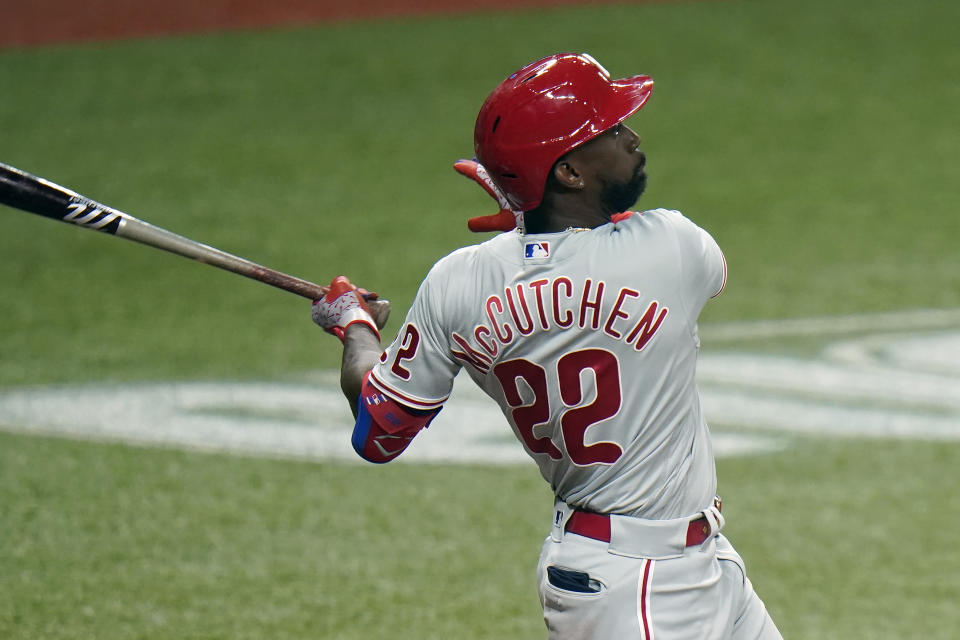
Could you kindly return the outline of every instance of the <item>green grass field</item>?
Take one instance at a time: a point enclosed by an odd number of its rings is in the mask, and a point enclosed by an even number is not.
[[[725,294],[707,306],[704,323],[960,307],[960,194],[955,185],[960,56],[954,37],[960,6],[938,1],[741,1],[592,7],[338,25],[0,52],[0,161],[52,179],[153,223],[318,283],[341,272],[395,301],[392,335],[428,266],[450,250],[482,239],[466,231],[466,217],[493,211],[488,197],[449,166],[472,153],[472,122],[486,93],[515,67],[556,50],[588,51],[617,76],[648,72],[658,81],[653,99],[630,123],[643,136],[651,183],[642,205],[679,208],[714,234],[727,254],[731,276]],[[533,466],[370,465],[272,460],[0,433],[0,638],[542,638],[533,575],[551,498]],[[796,436],[783,452],[720,459],[718,466],[729,534],[746,561],[753,581],[786,638],[955,638],[960,621],[959,477],[960,443]],[[5,209],[0,244],[0,389],[53,384],[198,380],[285,381],[338,366],[339,348],[310,322],[306,300],[141,246]]]

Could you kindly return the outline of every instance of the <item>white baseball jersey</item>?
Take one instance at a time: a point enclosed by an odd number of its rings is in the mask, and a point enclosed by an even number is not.
[[[434,409],[444,404],[461,367],[501,408],[517,436],[559,498],[576,507],[604,513],[621,513],[655,520],[688,516],[710,505],[717,485],[711,444],[694,380],[699,343],[696,320],[706,301],[724,288],[725,264],[722,252],[710,235],[676,211],[659,209],[623,217],[595,229],[532,235],[509,231],[481,244],[460,249],[437,262],[422,283],[401,330],[370,375],[370,382],[383,393],[413,409]]]

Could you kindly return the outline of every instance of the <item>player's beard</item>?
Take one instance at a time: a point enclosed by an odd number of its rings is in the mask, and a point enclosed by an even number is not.
[[[647,177],[643,170],[645,166],[641,163],[630,180],[621,182],[610,182],[605,184],[600,194],[601,203],[608,215],[627,211],[636,203],[644,191],[646,186]]]

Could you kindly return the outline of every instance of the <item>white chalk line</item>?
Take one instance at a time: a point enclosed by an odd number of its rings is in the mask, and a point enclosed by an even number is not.
[[[704,341],[712,344],[731,341],[755,340],[784,337],[806,337],[831,336],[869,332],[896,332],[947,329],[960,329],[960,309],[921,309],[840,316],[821,316],[817,317],[717,323],[701,326],[701,335]]]
[[[719,457],[780,450],[798,436],[892,437],[960,440],[960,310],[907,312],[704,327],[703,341],[723,339],[741,342],[750,338],[833,335],[815,355],[807,358],[753,351],[741,344],[735,349],[709,351],[701,355],[698,374],[705,414],[712,427],[715,451]],[[70,386],[11,389],[0,391],[0,430],[237,454],[318,460],[337,459],[359,461],[350,444],[352,420],[332,372],[324,372],[312,383],[186,383]],[[523,463],[528,460],[496,405],[463,375],[456,380],[453,396],[434,423],[399,460],[406,462]]]
[[[218,383],[184,383],[154,385],[55,387],[16,390],[0,394],[0,430],[102,441],[288,458],[360,460],[351,447],[352,418],[338,387],[301,384]],[[398,461],[406,462],[520,464],[528,460],[496,404],[478,392],[465,375],[457,380],[452,398],[428,430],[418,437]],[[778,448],[778,438],[754,438],[743,434],[716,434],[714,444],[719,455],[731,455]]]

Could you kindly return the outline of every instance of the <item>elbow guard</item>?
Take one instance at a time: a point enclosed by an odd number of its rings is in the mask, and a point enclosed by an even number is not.
[[[417,433],[426,428],[435,416],[439,413],[439,409],[427,411],[417,410],[403,406],[379,392],[365,379],[358,401],[358,412],[352,438],[353,449],[365,460],[376,463],[386,463],[396,458],[407,448]]]

